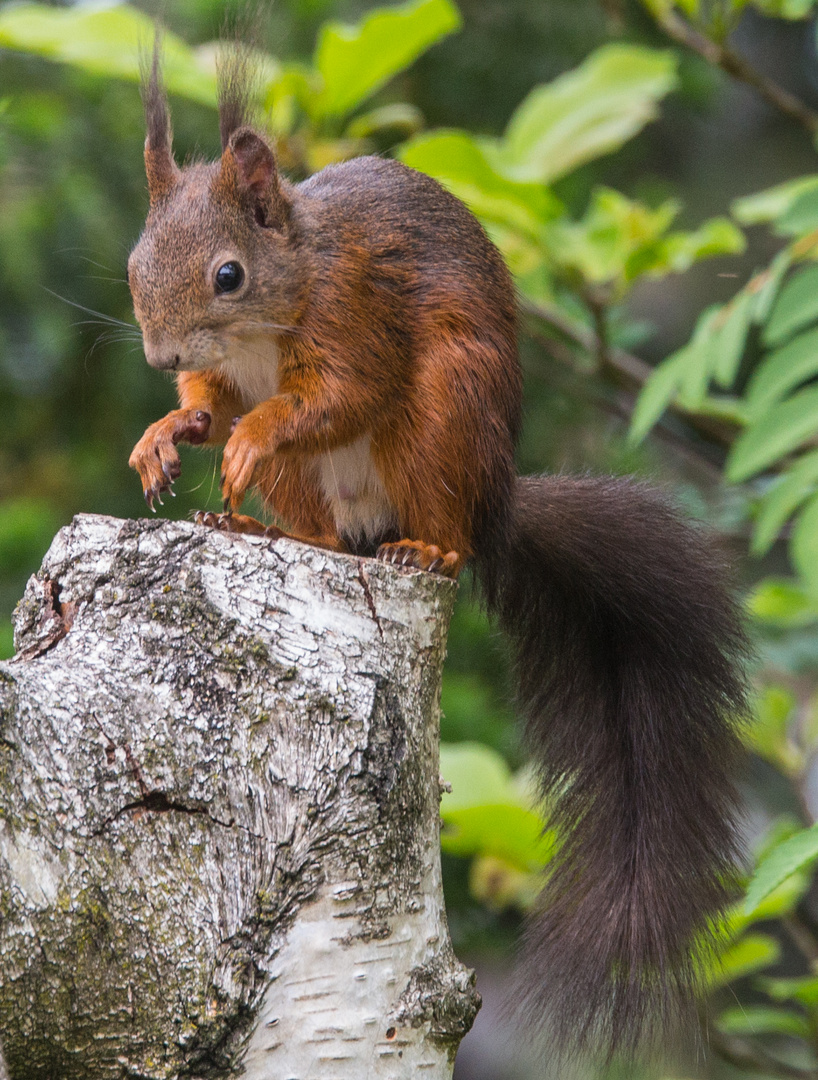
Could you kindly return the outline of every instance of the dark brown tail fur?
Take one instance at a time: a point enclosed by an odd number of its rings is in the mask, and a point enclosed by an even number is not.
[[[736,721],[746,712],[746,691],[739,660],[747,651],[739,613],[725,586],[725,569],[704,536],[647,487],[627,479],[547,477],[518,479],[510,513],[508,546],[478,552],[477,568],[489,602],[516,647],[520,696],[547,806],[563,842],[524,938],[521,1005],[535,1023],[549,1020],[560,1051],[600,1049],[631,1052],[644,1034],[668,1027],[696,986],[696,949],[709,919],[724,906],[734,879],[736,854],[734,773],[740,750]]]

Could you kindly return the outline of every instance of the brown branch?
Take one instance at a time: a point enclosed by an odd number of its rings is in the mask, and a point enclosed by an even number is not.
[[[580,348],[598,361],[600,371],[615,384],[628,390],[638,390],[643,387],[655,369],[642,359],[624,350],[601,343],[595,332],[575,322],[558,310],[549,306],[522,298],[520,307],[523,313],[563,339]],[[679,405],[671,402],[668,408],[685,419],[688,424],[700,434],[726,450],[731,447],[738,433],[738,427],[730,422],[693,413]],[[561,362],[570,362],[564,350],[552,353]]]
[[[712,65],[717,66],[732,77],[752,87],[774,108],[803,126],[811,136],[818,134],[818,114],[795,95],[758,71],[741,55],[726,45],[712,40],[692,26],[674,10],[662,13],[651,10],[654,19],[670,38],[695,52]]]

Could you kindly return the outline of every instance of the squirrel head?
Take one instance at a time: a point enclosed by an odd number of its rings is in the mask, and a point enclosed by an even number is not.
[[[272,149],[262,135],[244,125],[229,133],[220,162],[178,168],[174,160],[167,102],[159,85],[155,57],[151,81],[144,92],[148,131],[144,155],[151,204],[145,228],[128,261],[128,279],[149,365],[163,370],[192,371],[219,366],[243,336],[284,332],[295,327],[304,308],[309,266],[301,246],[291,187],[280,178]]]

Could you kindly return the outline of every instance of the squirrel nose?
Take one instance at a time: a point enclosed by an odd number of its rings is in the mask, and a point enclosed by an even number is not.
[[[181,359],[179,353],[173,353],[155,352],[145,349],[146,357],[148,364],[158,370],[176,370],[179,366]]]

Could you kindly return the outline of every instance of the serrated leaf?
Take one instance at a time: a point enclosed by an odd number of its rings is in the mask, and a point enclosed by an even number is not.
[[[460,27],[461,21],[459,11],[451,0],[412,0],[400,7],[374,9],[355,26],[327,22],[322,28],[315,52],[314,65],[323,78],[323,89],[314,101],[315,115],[340,117],[349,113],[434,44]]]
[[[25,3],[18,6],[8,6],[0,10],[0,47],[24,51],[78,67],[95,74],[138,81],[140,77],[140,56],[152,46],[155,24],[147,15],[125,4],[100,9],[79,5],[67,8]],[[194,51],[175,35],[167,32],[163,36],[163,61],[165,81],[169,91],[210,106],[216,105],[216,79],[206,63],[200,62]]]
[[[787,400],[772,407],[737,438],[728,457],[726,475],[729,482],[736,483],[743,481],[767,468],[793,451],[805,440],[818,432],[818,386],[812,386],[798,392]]]
[[[818,266],[813,265],[801,269],[792,275],[781,290],[779,294],[763,333],[764,343],[769,346],[775,346],[781,343],[788,337],[818,319]]]
[[[774,964],[780,957],[780,947],[777,941],[769,936],[760,934],[748,934],[729,948],[719,957],[710,974],[709,980],[711,987],[719,986],[756,973]]]
[[[572,171],[582,164],[618,148],[657,116],[657,103],[677,85],[677,61],[674,54],[633,45],[611,44],[597,49],[579,67],[532,91],[513,114],[503,139],[489,145],[491,163],[499,172],[516,181],[547,183]]]
[[[790,875],[811,865],[818,857],[818,825],[802,830],[778,845],[760,862],[749,884],[745,901],[745,913],[751,916],[765,898]]]
[[[802,579],[809,594],[818,600],[818,496],[814,495],[806,504],[800,513],[794,525],[790,545],[791,558]]]
[[[805,499],[814,492],[818,481],[818,451],[812,451],[798,459],[795,463],[762,499],[753,532],[752,548],[753,554],[762,555],[767,552],[775,541],[783,525]]]
[[[790,1035],[806,1039],[811,1037],[810,1027],[803,1015],[791,1011],[755,1005],[734,1006],[722,1013],[717,1022],[719,1028],[729,1035],[754,1036],[769,1034],[779,1034]]]
[[[481,142],[465,132],[455,131],[437,131],[417,136],[399,149],[399,157],[406,164],[436,178],[461,199],[484,221],[493,222],[519,230],[538,244],[542,241],[543,225],[564,211],[562,205],[548,189],[540,184],[525,184],[512,181],[496,172],[486,159]]]

